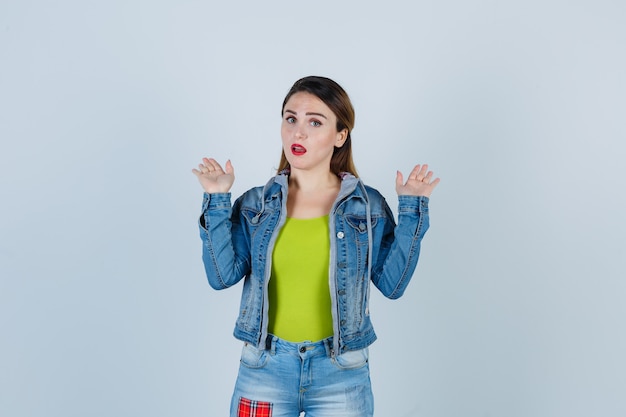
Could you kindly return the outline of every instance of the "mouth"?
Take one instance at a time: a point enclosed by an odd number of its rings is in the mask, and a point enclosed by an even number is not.
[[[304,147],[298,144],[295,144],[291,146],[291,151],[293,155],[299,156],[303,155],[308,151]]]

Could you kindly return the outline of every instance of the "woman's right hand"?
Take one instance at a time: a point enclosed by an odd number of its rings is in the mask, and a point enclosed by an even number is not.
[[[229,192],[231,187],[234,182],[234,169],[229,159],[225,165],[225,171],[215,159],[211,158],[203,158],[202,163],[198,165],[198,169],[192,169],[192,171],[197,177],[205,192],[210,193],[225,193]]]

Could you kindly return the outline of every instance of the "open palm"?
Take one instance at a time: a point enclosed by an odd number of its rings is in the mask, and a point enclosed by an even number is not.
[[[214,158],[203,158],[202,163],[198,165],[198,169],[192,169],[192,171],[197,177],[205,192],[210,193],[225,193],[230,191],[235,179],[232,163],[228,160],[225,165],[225,170]]]
[[[439,177],[433,180],[433,172],[428,170],[428,164],[421,165],[417,164],[413,169],[409,175],[407,180],[405,183],[401,171],[397,171],[396,182],[396,191],[398,195],[406,195],[430,197],[431,193],[440,181]]]

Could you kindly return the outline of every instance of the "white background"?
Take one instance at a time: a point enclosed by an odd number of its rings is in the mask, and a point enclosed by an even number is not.
[[[0,19],[0,415],[9,417],[160,416],[226,416],[242,345],[232,337],[241,287],[215,293],[205,281],[197,228],[202,192],[190,170],[205,155],[232,160],[236,171],[235,195],[266,181],[277,166],[280,152],[280,103],[293,81],[305,75],[327,75],[342,84],[353,100],[358,115],[353,137],[357,167],[363,179],[386,195],[395,210],[394,177],[397,168],[407,173],[414,164],[428,162],[442,181],[431,199],[431,228],[425,239],[419,267],[404,297],[393,303],[373,291],[372,316],[379,339],[371,348],[371,369],[378,416],[414,417],[609,417],[626,415],[625,242],[624,156],[626,101],[626,7],[623,1],[596,0],[315,2],[105,1],[1,1]]]

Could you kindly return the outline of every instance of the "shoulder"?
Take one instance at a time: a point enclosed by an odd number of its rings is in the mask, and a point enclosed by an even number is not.
[[[371,202],[374,200],[384,200],[384,196],[376,189],[372,187],[365,184],[363,184],[364,188],[366,191],[367,195]]]
[[[380,208],[384,209],[387,205],[385,197],[376,189],[363,183],[363,187],[366,193],[366,197],[371,208]]]
[[[342,182],[342,190],[346,190],[350,195],[363,198],[371,204],[376,203],[380,201],[384,201],[384,198],[378,190],[365,184],[362,179],[355,176],[349,173],[340,173],[340,177]]]
[[[383,195],[376,189],[367,185],[360,179],[353,178],[356,180],[356,185],[352,191],[352,196],[357,197],[351,200],[356,206],[352,205],[350,206],[356,209],[358,205],[358,201],[369,207],[369,210],[372,216],[379,217],[388,217],[391,213],[388,205]]]
[[[247,204],[260,199],[262,194],[263,186],[256,186],[249,189],[242,194],[237,198],[235,203],[236,205]]]
[[[262,195],[264,186],[256,186],[251,188],[246,191],[240,196],[239,196],[237,200],[247,201],[248,200],[254,200],[259,199]]]
[[[241,206],[254,207],[261,204],[264,199],[267,199],[271,196],[281,192],[282,184],[284,181],[280,174],[271,178],[264,186],[255,186],[246,191],[236,200],[235,205]]]

